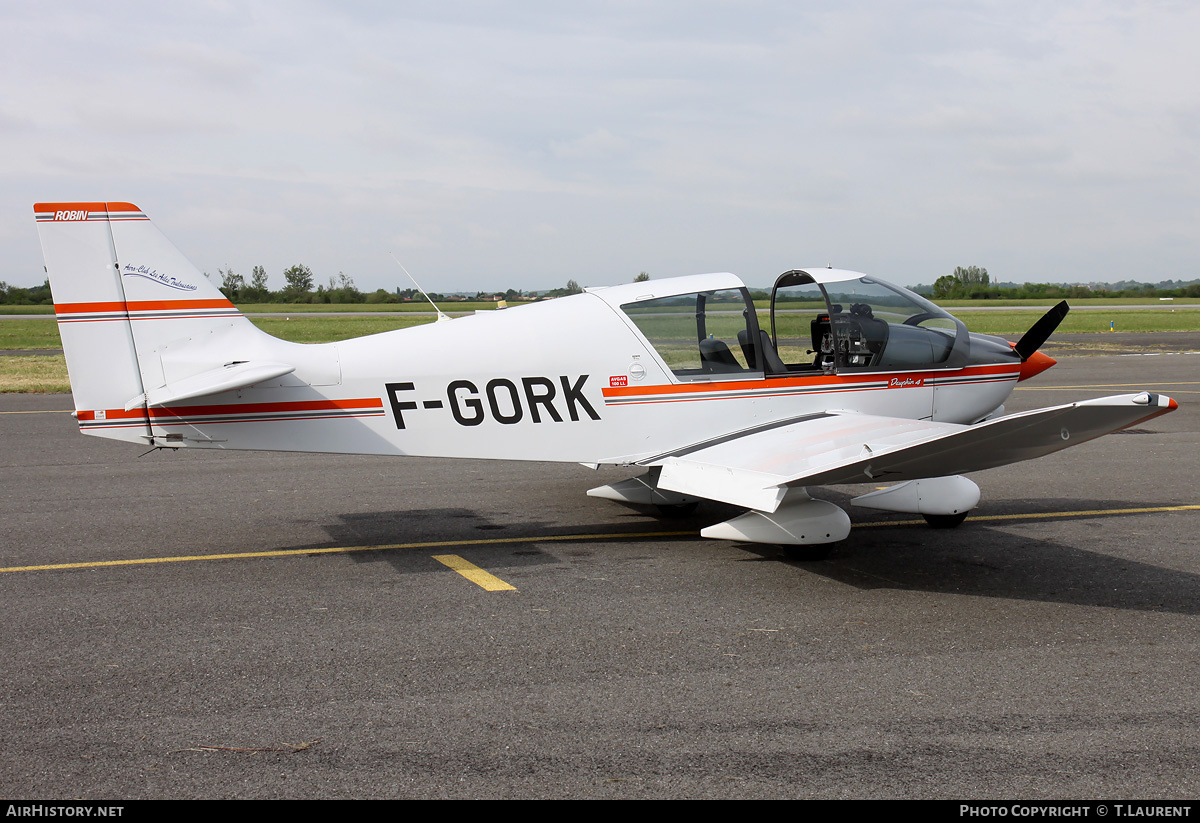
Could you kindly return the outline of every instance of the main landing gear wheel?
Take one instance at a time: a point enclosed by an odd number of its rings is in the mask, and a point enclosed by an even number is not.
[[[830,542],[823,544],[781,544],[781,548],[788,559],[793,561],[808,562],[822,561],[828,558],[834,547]]]
[[[938,514],[923,514],[922,516],[930,527],[936,529],[948,529],[957,527],[966,519],[968,512],[962,512],[957,514],[944,515]]]

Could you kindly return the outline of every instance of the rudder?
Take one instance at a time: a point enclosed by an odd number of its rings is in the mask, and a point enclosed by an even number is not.
[[[50,280],[59,332],[62,342],[80,428],[85,432],[108,423],[108,410],[123,409],[128,400],[144,392],[116,251],[110,227],[110,206],[118,215],[141,214],[132,204],[93,202],[85,203],[38,203],[34,207],[47,274]],[[117,421],[114,431],[136,442],[149,431],[145,414]]]

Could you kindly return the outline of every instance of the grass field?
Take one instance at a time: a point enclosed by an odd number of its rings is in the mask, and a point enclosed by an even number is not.
[[[432,322],[434,317],[402,314],[385,317],[332,317],[316,312],[288,318],[250,316],[253,323],[273,335],[295,342],[329,342]],[[1078,311],[1070,313],[1059,328],[1061,333],[1109,331],[1110,322],[1115,322],[1117,332],[1200,331],[1200,309],[1095,311]],[[0,319],[0,350],[61,348],[57,327],[51,316]],[[1001,335],[1022,335],[1041,315],[1040,311],[1015,309],[1011,311],[961,312],[960,318],[972,332]],[[769,318],[765,312],[759,311],[760,326],[769,329]]]
[[[70,391],[64,355],[38,355],[36,356],[0,356],[0,393],[58,393]]]
[[[1081,333],[1110,331],[1110,322],[1115,323],[1117,332],[1195,331],[1200,329],[1200,310],[1195,309],[1161,310],[1123,310],[1110,312],[1096,311],[1077,311],[1069,313],[1057,330],[1061,333]],[[956,315],[973,332],[1001,335],[1021,335],[1041,316],[1041,311],[1014,311],[961,312]]]
[[[0,314],[11,315],[48,315],[53,314],[53,307],[50,305],[0,305]]]
[[[273,335],[289,341],[305,343],[330,342],[433,322],[433,316],[398,315],[383,317],[325,317],[319,312],[307,312],[289,317],[250,317],[256,326]],[[1119,338],[1119,332],[1200,331],[1200,309],[1136,310],[1071,312],[1059,328],[1060,333],[1106,332],[1114,321]],[[0,356],[0,392],[56,392],[69,390],[64,359],[61,355]],[[52,316],[32,316],[0,320],[0,351],[62,349],[57,327]],[[1041,315],[1040,311],[1015,309],[1011,311],[962,312],[960,318],[972,331],[1018,339]],[[678,334],[680,345],[691,352],[694,327],[690,321],[667,333]],[[769,330],[769,316],[759,311],[760,324]]]
[[[305,315],[297,318],[252,317],[256,326],[273,335],[289,341],[305,343],[328,342],[383,332],[434,321],[433,317],[404,316],[386,317],[322,317],[318,315]],[[0,353],[0,393],[52,393],[70,391],[64,355],[5,355]],[[52,316],[0,320],[0,352],[18,350],[51,350],[62,348],[57,326]]]
[[[324,317],[309,314],[297,317],[284,318],[270,317],[250,317],[251,321],[259,328],[274,336],[294,342],[307,343],[331,342],[434,322],[435,318],[431,316],[361,317]]]
[[[306,343],[329,342],[388,331],[435,321],[433,316],[345,317],[330,317],[317,314],[307,314],[292,318],[250,317],[253,323],[268,333],[289,341]],[[31,317],[0,320],[0,350],[61,349],[61,340],[53,317]]]

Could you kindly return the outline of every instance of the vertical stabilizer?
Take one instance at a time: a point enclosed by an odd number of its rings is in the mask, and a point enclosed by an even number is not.
[[[185,396],[194,397],[269,374],[276,375],[292,369],[284,363],[253,364],[253,372],[239,379],[214,372],[230,362],[241,364],[288,346],[255,328],[221,292],[165,238],[137,206],[121,202],[37,203],[34,208],[81,431],[140,443],[155,433],[150,426],[155,396],[165,402]]]

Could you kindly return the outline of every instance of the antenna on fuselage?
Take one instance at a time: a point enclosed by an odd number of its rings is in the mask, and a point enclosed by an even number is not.
[[[416,288],[434,308],[437,314],[437,322],[451,319],[448,315],[444,314],[417,282],[415,279],[401,263],[395,255],[390,253],[393,259],[410,280],[411,280]]]

